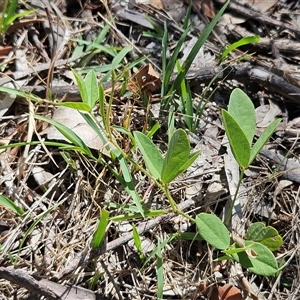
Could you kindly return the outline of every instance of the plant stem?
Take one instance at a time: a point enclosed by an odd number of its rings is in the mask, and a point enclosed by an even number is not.
[[[194,223],[196,222],[195,219],[194,219],[180,210],[177,205],[170,193],[169,189],[168,189],[167,185],[159,185],[159,186],[165,194],[167,198],[168,199],[174,213],[180,214],[182,216],[186,218],[190,221]]]
[[[234,207],[235,202],[237,198],[240,187],[244,174],[244,169],[241,168],[240,176],[239,179],[237,187],[235,192],[234,197],[230,206],[230,208],[227,216],[226,217],[224,224],[228,227],[230,221],[232,216],[232,212]]]

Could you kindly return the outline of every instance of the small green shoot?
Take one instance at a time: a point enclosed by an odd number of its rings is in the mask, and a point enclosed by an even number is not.
[[[103,209],[102,209],[101,213],[101,217],[99,221],[98,219],[97,226],[97,228],[95,233],[94,234],[92,242],[92,248],[95,249],[99,248],[101,245],[105,236],[109,220],[109,213],[107,210]]]
[[[17,18],[20,18],[31,14],[36,10],[26,10],[19,13],[16,13],[17,8],[18,4],[18,0],[3,0],[1,4],[2,11],[0,13],[0,42],[2,41],[3,35],[7,32],[9,28]]]
[[[8,198],[2,195],[0,195],[0,206],[2,206],[8,209],[16,214],[20,216],[22,216],[24,215],[24,211],[21,208]]]
[[[245,171],[250,165],[262,148],[267,142],[280,122],[281,122],[281,119],[274,120],[263,132],[253,145],[253,141],[255,133],[256,125],[255,108],[250,98],[240,89],[237,88],[232,91],[228,107],[228,111],[222,109],[222,118],[224,123],[225,131],[227,135],[232,152],[241,170],[239,181],[229,212],[225,221],[226,226],[230,221],[235,201],[237,197],[240,185]]]
[[[254,36],[244,37],[242,38],[238,41],[232,44],[224,50],[219,60],[219,64],[227,57],[230,52],[231,54],[231,52],[239,47],[250,44],[256,43],[260,40],[260,36],[256,35]]]
[[[228,111],[222,109],[222,116],[226,133],[233,153],[235,158],[242,170],[247,169],[262,148],[267,142],[282,119],[274,120],[264,131],[256,142],[253,145],[253,140],[255,132],[256,126],[255,109],[253,104],[249,97],[240,89],[237,88],[232,91],[228,107]]]

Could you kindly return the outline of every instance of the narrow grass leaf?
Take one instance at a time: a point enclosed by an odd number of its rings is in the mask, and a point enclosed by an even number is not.
[[[99,221],[98,219],[97,226],[97,227],[93,237],[92,244],[92,248],[95,249],[99,248],[101,245],[105,236],[106,231],[109,220],[109,213],[107,210],[103,209],[101,211],[101,217]]]
[[[196,223],[199,233],[203,238],[205,240],[210,244],[216,248],[219,249],[224,250],[228,248],[230,244],[230,237],[228,231],[226,227],[223,223],[217,216],[210,214],[205,213],[201,213],[197,215],[196,219]]]
[[[252,163],[252,162],[256,156],[267,142],[281,121],[281,119],[276,119],[278,120],[274,120],[263,132],[253,146],[250,153],[250,159],[249,164]]]
[[[162,249],[168,244],[176,238],[177,234],[171,234],[173,235],[169,235],[167,239],[160,243],[160,249]],[[147,264],[154,256],[155,255],[157,254],[158,250],[157,246],[150,254],[144,262],[142,268],[143,269]]]
[[[8,198],[2,195],[0,195],[0,206],[2,206],[8,209],[16,214],[20,216],[24,215],[24,210],[23,212],[22,208],[21,208]]]
[[[252,272],[258,275],[266,276],[270,276],[275,275],[278,270],[278,265],[276,260],[272,252],[265,246],[259,243],[250,241],[245,241],[245,246],[251,245],[251,248],[253,255],[249,251],[249,255],[247,252],[241,252],[233,254],[232,257],[244,267],[249,269]],[[239,245],[234,244],[238,249]]]
[[[124,58],[127,54],[128,52],[132,51],[132,47],[131,46],[127,46],[123,48],[114,58],[112,62],[112,69],[115,70],[119,65]]]
[[[251,146],[255,132],[256,125],[255,108],[250,98],[239,88],[235,88],[230,95],[230,99],[228,107],[228,112],[235,120],[241,128],[248,140]]]
[[[85,104],[88,104],[92,109],[95,105],[99,98],[99,91],[98,87],[97,78],[96,74],[94,70],[92,70],[88,72],[84,80],[85,85],[86,87],[88,98],[88,103]]]
[[[89,105],[85,103],[81,102],[61,102],[57,103],[58,106],[62,106],[78,110],[89,112],[91,110]]]
[[[250,154],[250,144],[248,139],[243,131],[239,125],[235,120],[226,110],[222,110],[222,116],[226,133],[233,153],[235,158],[239,165],[241,167],[245,169],[249,166]]]
[[[132,225],[133,230],[133,234],[134,244],[139,254],[139,255],[143,255],[143,251],[142,246],[141,239],[136,227],[133,223]]]
[[[203,45],[211,33],[217,23],[223,14],[230,2],[230,0],[227,0],[226,2],[219,11],[216,15],[214,19],[211,21],[197,41],[188,56],[186,60],[182,66],[182,72],[178,74],[178,75],[172,87],[176,89],[180,84],[181,82],[185,77],[194,59],[199,52],[200,49]]]
[[[135,130],[134,135],[137,145],[141,152],[143,156],[146,165],[151,175],[160,180],[162,175],[162,170],[164,162],[162,155],[158,149],[155,145],[147,136],[140,132],[136,131]]]
[[[166,156],[164,162],[161,177],[161,181],[166,184],[170,182],[179,175],[182,171],[182,167],[188,159],[190,150],[190,144],[186,133],[183,129],[179,129],[174,132],[171,138]]]
[[[139,212],[144,216],[144,210],[141,204],[141,199],[136,190],[133,181],[132,176],[125,159],[122,153],[116,148],[111,150],[111,151],[117,158],[120,164],[124,181],[120,181],[124,186],[127,192],[132,198],[137,207]]]
[[[163,262],[162,253],[162,249],[159,239],[158,242],[156,255],[157,257],[157,263],[156,261],[157,267],[157,293],[156,295],[158,299],[163,299],[163,293],[164,281]]]
[[[90,157],[93,157],[93,155],[90,150],[87,146],[71,129],[60,123],[54,120],[38,115],[34,115],[34,118],[42,121],[47,122],[54,126],[58,131],[72,143],[76,146],[80,148],[84,151],[84,153]]]
[[[254,36],[250,36],[241,38],[240,40],[232,44],[224,50],[221,56],[220,61],[221,63],[228,55],[228,54],[237,48],[242,46],[255,43],[259,41],[260,40],[260,36],[256,35]]]

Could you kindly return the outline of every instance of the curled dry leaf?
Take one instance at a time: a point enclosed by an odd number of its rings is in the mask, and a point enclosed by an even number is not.
[[[160,76],[159,76],[153,68],[151,64],[146,64],[148,65],[141,67],[137,73],[136,73],[130,78],[129,83],[127,89],[132,92],[135,93],[143,92],[150,93],[159,89],[161,82]]]
[[[214,288],[209,299],[212,300],[243,300],[243,298],[240,289],[239,289],[236,287],[229,284],[225,284],[224,286],[214,287]]]

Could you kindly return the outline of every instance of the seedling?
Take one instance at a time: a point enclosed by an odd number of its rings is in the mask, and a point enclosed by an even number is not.
[[[256,125],[255,109],[253,104],[249,97],[240,89],[237,88],[232,91],[228,107],[228,111],[222,109],[222,116],[226,133],[227,135],[232,152],[241,170],[238,185],[227,217],[225,221],[226,226],[230,221],[234,205],[245,170],[248,168],[262,148],[267,142],[282,119],[274,120],[262,133],[254,144],[253,141],[255,133]]]

